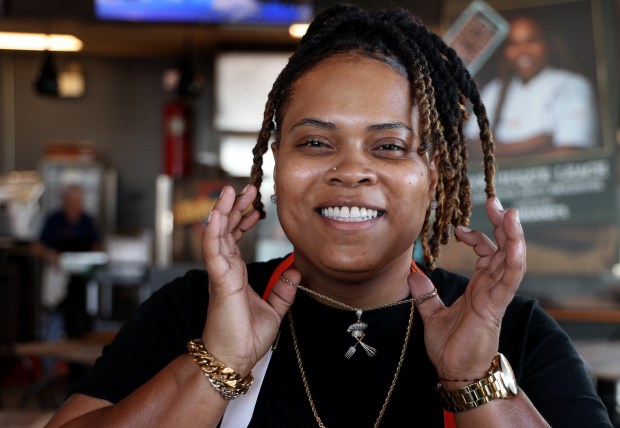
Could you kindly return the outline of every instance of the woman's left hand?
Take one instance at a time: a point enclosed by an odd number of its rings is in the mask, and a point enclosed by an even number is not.
[[[479,257],[465,293],[449,307],[445,306],[439,297],[426,300],[417,307],[425,325],[425,342],[428,354],[441,379],[463,380],[457,383],[467,383],[484,377],[498,348],[500,328],[506,308],[512,299],[524,275],[526,268],[526,252],[523,231],[519,220],[518,213],[515,209],[504,211],[496,197],[487,199],[486,210],[494,229],[495,244],[483,233],[462,227],[456,228],[455,233],[458,239],[472,248]],[[432,285],[429,279],[424,275],[413,273],[407,278],[413,296],[419,296],[432,290]]]

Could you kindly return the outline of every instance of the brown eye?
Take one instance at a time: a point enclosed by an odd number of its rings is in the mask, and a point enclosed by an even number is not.
[[[326,147],[326,144],[323,142],[319,140],[311,140],[306,142],[302,144],[305,145],[309,147],[318,147],[316,148]]]
[[[405,150],[405,148],[400,146],[396,144],[391,143],[389,144],[384,144],[382,145],[377,149],[387,151],[392,151]]]
[[[377,142],[373,150],[376,156],[387,159],[400,159],[407,158],[409,154],[410,150],[408,145],[399,140],[389,140],[385,141]]]
[[[297,146],[298,150],[303,153],[310,155],[321,155],[329,153],[332,151],[332,147],[329,142],[321,139],[313,138],[300,140]]]

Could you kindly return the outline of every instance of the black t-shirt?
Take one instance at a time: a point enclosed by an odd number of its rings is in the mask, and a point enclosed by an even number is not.
[[[364,342],[378,349],[377,355],[370,359],[359,345],[350,360],[343,355],[354,342],[346,328],[356,320],[354,312],[328,307],[298,290],[292,310],[303,366],[317,412],[326,427],[372,426],[380,412],[396,370],[404,339],[411,306],[403,304],[365,312],[362,318],[368,325]],[[151,296],[123,327],[87,375],[73,387],[72,391],[107,400],[115,404],[152,377],[175,358],[187,352],[186,341],[201,337],[208,303],[208,279],[205,271],[193,270],[163,287]],[[561,329],[533,300],[517,295],[506,311],[501,330],[499,349],[510,361],[519,385],[552,427],[611,427],[606,410],[596,393],[582,361]],[[284,317],[281,333],[259,394],[250,427],[316,427],[317,423],[311,410],[296,358],[288,318]],[[412,420],[412,427],[443,427],[443,407],[435,388],[438,376],[425,351],[422,321],[416,312],[409,343],[402,368],[380,426],[402,427],[402,420]],[[463,293],[468,281],[465,277],[438,268],[429,275],[444,302],[449,305]],[[272,272],[282,259],[248,265],[250,284],[261,295]]]
[[[101,239],[94,220],[92,217],[86,214],[82,214],[77,222],[69,222],[62,211],[57,211],[49,216],[46,220],[39,240],[46,246],[54,249],[59,252],[78,252],[91,251],[96,244],[100,243]]]

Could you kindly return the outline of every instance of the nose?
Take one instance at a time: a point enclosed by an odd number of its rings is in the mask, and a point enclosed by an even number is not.
[[[328,169],[325,175],[326,182],[331,185],[337,185],[349,187],[354,187],[364,185],[371,185],[377,183],[377,174],[370,160],[362,155],[351,155],[343,157],[332,165],[328,165]]]

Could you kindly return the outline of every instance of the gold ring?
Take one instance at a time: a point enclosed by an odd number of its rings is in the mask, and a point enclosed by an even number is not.
[[[412,297],[412,302],[416,305],[418,305],[429,299],[433,298],[433,297],[437,296],[437,291],[436,287],[433,287],[433,290],[430,292],[417,297]]]
[[[252,213],[255,209],[253,205],[254,204],[250,204],[242,213],[243,218],[244,217]]]

